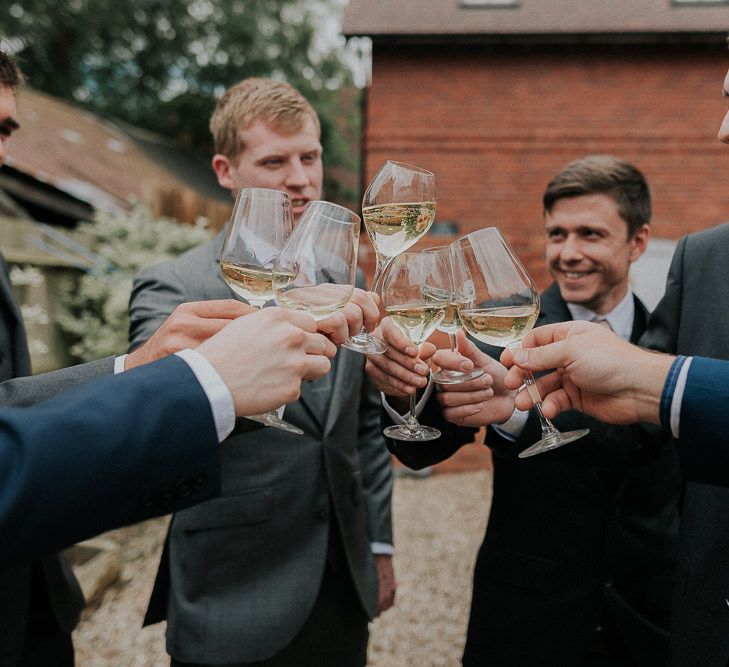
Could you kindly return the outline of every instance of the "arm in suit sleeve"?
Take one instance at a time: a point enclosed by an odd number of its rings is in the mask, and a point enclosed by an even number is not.
[[[680,412],[680,431],[678,445],[682,472],[687,480],[691,481],[724,486],[729,486],[729,361],[693,357],[687,377]]]
[[[130,327],[129,332],[129,352],[134,351],[149,339],[172,313],[177,306],[190,299],[185,299],[182,289],[183,284],[174,274],[175,268],[169,263],[148,267],[142,270],[135,276],[129,304]]]
[[[361,466],[368,539],[370,543],[377,542],[389,544],[393,543],[391,511],[392,475],[392,463],[381,431],[379,394],[367,376],[363,372],[360,406],[360,416],[358,435],[358,447]]]
[[[432,426],[438,429],[441,433],[441,437],[433,441],[416,442],[398,441],[387,438],[386,443],[389,450],[400,462],[409,467],[416,470],[438,463],[452,456],[461,446],[473,442],[478,429],[458,426],[446,421],[434,390],[417,419],[422,424]],[[383,408],[381,414],[383,428],[394,423]]]
[[[86,384],[32,408],[7,408],[0,411],[0,567],[56,550],[109,529],[187,507],[217,494],[219,485],[219,446],[210,403],[190,368],[178,357],[169,357],[117,376],[110,376]]]
[[[103,376],[113,374],[115,356],[33,376],[15,378],[0,383],[0,405],[14,407],[25,407],[47,400],[78,385]]]

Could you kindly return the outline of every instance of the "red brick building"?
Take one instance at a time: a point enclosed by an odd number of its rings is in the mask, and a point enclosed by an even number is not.
[[[369,179],[385,158],[401,159],[432,169],[438,177],[438,220],[457,223],[457,234],[492,224],[502,228],[543,288],[549,282],[542,262],[541,195],[547,182],[565,162],[592,152],[611,153],[633,162],[646,174],[654,192],[654,236],[672,239],[729,219],[729,150],[714,139],[727,104],[721,98],[721,83],[729,65],[726,38],[729,27],[728,0],[393,0],[351,0],[344,19],[344,34],[371,36],[373,43],[372,83],[368,90],[363,145],[365,179]]]

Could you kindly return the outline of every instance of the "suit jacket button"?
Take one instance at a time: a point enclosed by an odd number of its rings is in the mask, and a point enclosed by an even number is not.
[[[330,517],[330,511],[328,507],[326,508],[321,508],[317,513],[317,518],[322,521],[327,521]]]
[[[604,588],[608,589],[612,588],[614,583],[612,579],[609,579],[604,582]]]
[[[619,517],[621,512],[619,506],[615,505],[612,509],[612,518],[617,518]]]
[[[152,509],[153,504],[152,500],[150,496],[145,496],[142,500],[142,508],[146,510],[148,510]]]

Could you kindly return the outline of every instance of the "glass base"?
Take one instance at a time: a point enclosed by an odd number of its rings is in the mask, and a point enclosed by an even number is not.
[[[481,368],[475,368],[470,371],[464,372],[441,369],[433,374],[432,377],[433,381],[438,384],[451,385],[459,384],[471,380],[478,378],[484,374],[484,370]]]
[[[589,433],[589,429],[580,429],[563,433],[557,433],[543,438],[533,445],[518,454],[518,458],[525,458],[561,447],[562,446],[577,440],[583,437]]]
[[[427,426],[419,425],[415,428],[411,428],[405,425],[400,425],[396,426],[390,426],[382,430],[385,436],[395,440],[412,441],[427,441],[437,439],[441,436],[441,432],[435,428]]]
[[[276,428],[299,435],[303,435],[304,431],[297,427],[279,418],[275,412],[271,412],[252,416],[246,416],[247,419],[261,423],[267,426]]]
[[[381,340],[366,333],[351,337],[341,346],[353,351],[364,354],[385,354],[387,347]]]

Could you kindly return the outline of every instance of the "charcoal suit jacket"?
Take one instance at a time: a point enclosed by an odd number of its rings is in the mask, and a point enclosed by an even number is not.
[[[701,465],[699,452],[710,452],[720,432],[728,433],[725,444],[729,447],[729,430],[722,423],[729,411],[720,402],[727,392],[727,384],[718,380],[712,391],[700,391],[698,384],[692,384],[686,396],[680,443],[686,473],[690,479],[703,478],[710,483],[687,482],[683,489],[678,555],[678,582],[675,590],[669,659],[671,665],[700,664],[707,667],[726,665],[729,658],[729,489],[716,485],[726,478],[720,466],[712,465],[712,459],[706,458],[703,473],[696,467]],[[640,345],[675,354],[694,355],[729,360],[729,223],[682,238],[677,246],[668,275],[665,295],[652,314]],[[698,363],[689,375],[697,383],[715,368],[719,380],[722,364]],[[713,467],[714,477],[710,476],[706,466]]]
[[[315,603],[329,553],[329,530],[339,533],[344,560],[363,610],[362,619],[376,615],[378,585],[371,542],[392,543],[390,505],[392,465],[381,434],[379,398],[363,371],[365,356],[340,348],[328,376],[302,385],[301,398],[285,407],[284,418],[304,430],[301,436],[270,428],[232,434],[222,452],[222,497],[174,515],[146,619],[147,623],[167,618],[167,650],[176,659],[185,662],[219,664],[251,662],[269,658],[289,644],[302,627]],[[219,263],[224,233],[172,261],[142,270],[135,280],[130,306],[130,340],[133,348],[148,338],[181,301],[229,298],[234,296],[221,275]],[[332,629],[332,641],[337,641],[337,630]]]

